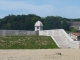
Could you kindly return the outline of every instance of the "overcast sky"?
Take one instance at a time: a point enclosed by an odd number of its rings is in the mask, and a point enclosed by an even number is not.
[[[59,16],[67,18],[80,18],[80,0],[0,0],[0,18],[2,18],[10,14],[18,15],[21,14],[19,15],[26,14],[24,15],[31,14],[35,14],[42,17],[51,16]]]

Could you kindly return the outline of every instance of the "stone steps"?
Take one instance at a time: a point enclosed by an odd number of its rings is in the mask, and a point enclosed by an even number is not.
[[[62,37],[64,36],[53,36],[57,43],[59,44],[60,48],[69,48],[68,42],[65,40],[67,39]]]
[[[52,30],[47,30],[41,31],[40,30],[39,35],[46,36],[51,36],[52,38],[60,48],[80,48],[80,42],[78,41],[73,41],[73,38],[72,40],[70,36],[69,38],[69,36],[65,31],[64,29],[56,29]]]

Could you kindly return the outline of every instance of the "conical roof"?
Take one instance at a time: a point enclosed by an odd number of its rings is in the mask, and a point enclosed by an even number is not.
[[[35,26],[43,26],[42,22],[41,21],[37,21],[35,24]]]

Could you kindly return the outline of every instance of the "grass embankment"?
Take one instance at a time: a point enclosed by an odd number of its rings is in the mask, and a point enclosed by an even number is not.
[[[43,36],[7,36],[3,37],[0,37],[0,49],[45,49],[54,48],[58,48],[54,41],[53,41],[51,37],[47,36],[49,37]]]

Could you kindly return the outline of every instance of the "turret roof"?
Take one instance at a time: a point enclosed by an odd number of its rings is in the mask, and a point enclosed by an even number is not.
[[[41,21],[37,21],[35,24],[35,26],[43,26],[42,22]]]

